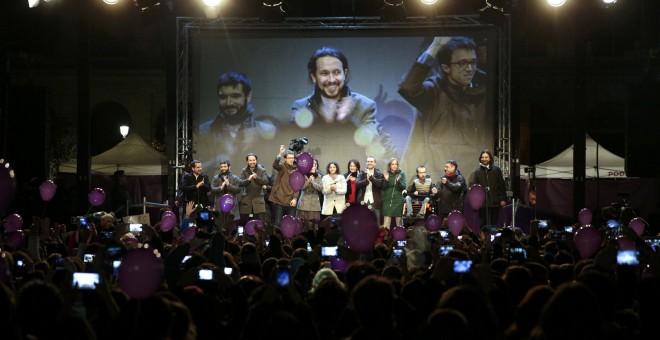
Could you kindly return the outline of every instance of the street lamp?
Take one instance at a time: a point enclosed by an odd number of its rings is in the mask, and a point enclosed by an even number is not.
[[[119,129],[120,129],[120,132],[124,139],[128,134],[129,130],[129,126],[125,125],[121,125]]]

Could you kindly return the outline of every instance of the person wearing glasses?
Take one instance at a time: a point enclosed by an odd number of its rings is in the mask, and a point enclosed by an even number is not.
[[[477,46],[473,39],[463,36],[436,37],[428,47],[411,66],[400,82],[398,92],[406,101],[417,109],[418,113],[402,164],[443,164],[446,157],[450,156],[460,162],[469,162],[484,145],[493,144],[492,118],[486,114],[485,103],[486,89],[474,81],[476,75],[483,76],[484,72],[478,69]]]

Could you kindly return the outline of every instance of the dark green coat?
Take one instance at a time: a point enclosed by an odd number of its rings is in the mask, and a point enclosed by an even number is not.
[[[387,181],[383,180],[382,193],[382,215],[385,216],[398,217],[402,216],[404,200],[402,196],[402,192],[406,187],[406,177],[404,171],[399,170],[395,173],[389,173],[389,177]]]

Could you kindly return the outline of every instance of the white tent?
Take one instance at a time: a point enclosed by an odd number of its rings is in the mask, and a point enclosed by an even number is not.
[[[625,168],[624,170],[625,159],[614,154],[601,146],[597,143],[588,135],[586,135],[586,151],[585,158],[586,162],[585,175],[586,178],[626,178]],[[573,154],[574,146],[571,146],[551,159],[536,166],[536,178],[553,178],[568,179],[573,178]],[[524,174],[524,168],[529,165],[521,165],[520,174]]]
[[[168,171],[167,166],[167,158],[164,153],[158,151],[145,141],[136,133],[130,133],[125,139],[112,148],[91,158],[91,174],[98,174],[111,175],[116,171],[120,169],[124,171],[127,176],[162,175],[167,175]],[[77,173],[77,160],[73,160],[60,166],[58,171],[66,173]]]

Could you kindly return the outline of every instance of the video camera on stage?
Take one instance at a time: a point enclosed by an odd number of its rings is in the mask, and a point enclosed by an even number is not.
[[[297,154],[301,153],[304,149],[304,145],[308,144],[308,140],[307,137],[302,137],[300,138],[292,139],[288,148],[292,151]]]

